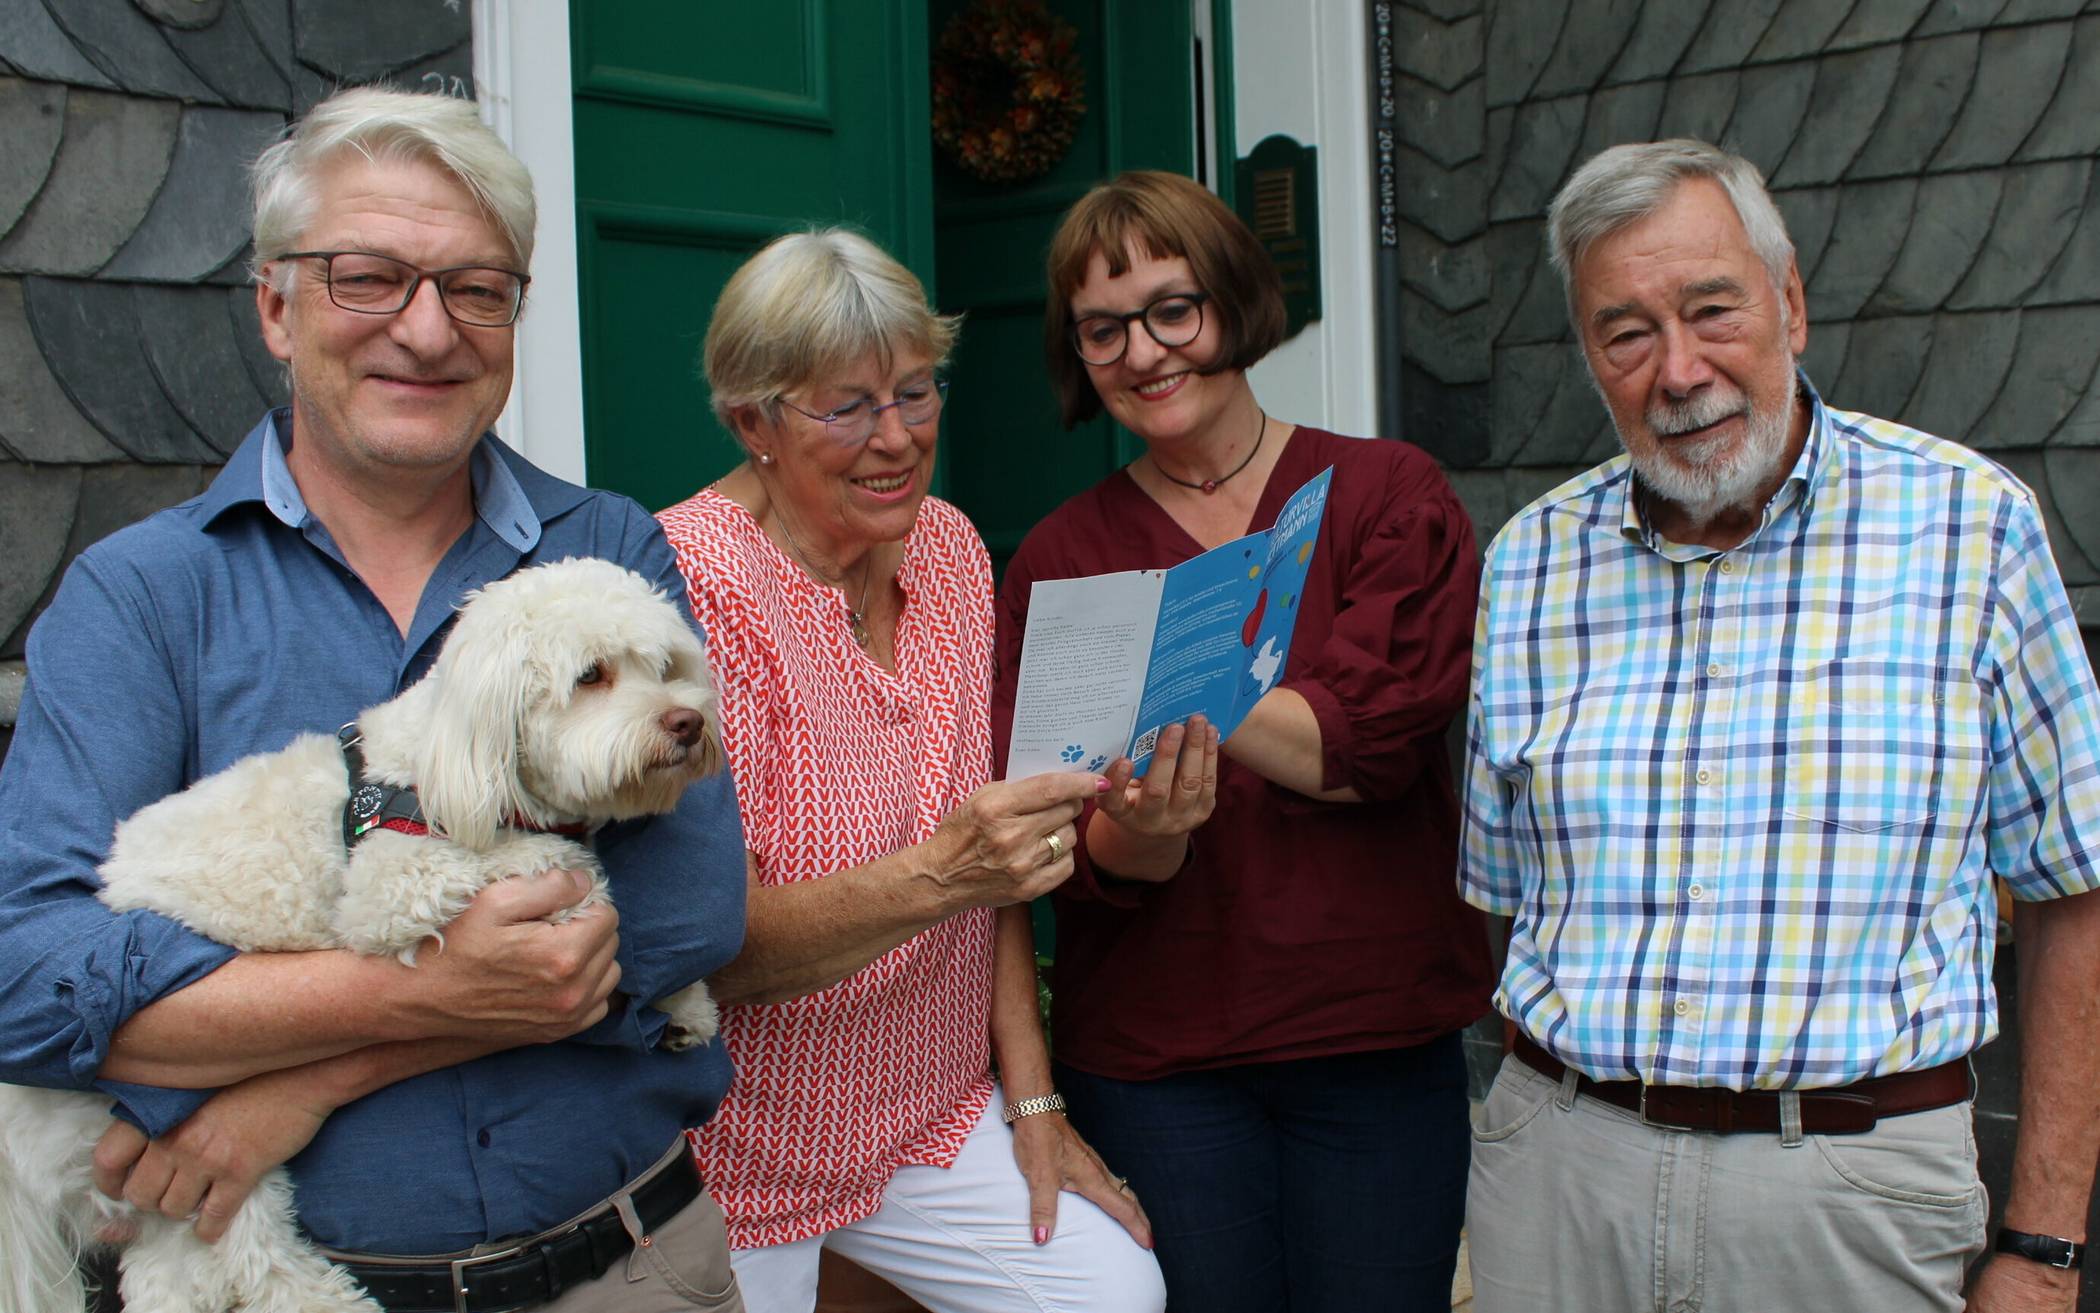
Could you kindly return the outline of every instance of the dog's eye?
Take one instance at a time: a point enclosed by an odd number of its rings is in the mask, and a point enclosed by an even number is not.
[[[608,680],[608,673],[603,662],[595,663],[577,677],[576,683],[579,687],[596,686]]]

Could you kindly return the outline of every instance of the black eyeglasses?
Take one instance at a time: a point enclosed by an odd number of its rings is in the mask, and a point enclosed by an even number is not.
[[[821,414],[806,410],[783,397],[775,398],[783,405],[808,419],[824,424],[828,437],[843,446],[858,446],[874,435],[883,412],[894,409],[907,427],[921,425],[936,419],[941,412],[949,386],[948,379],[923,379],[902,386],[890,402],[877,404],[870,398],[863,397]]]
[[[530,276],[498,267],[465,265],[429,271],[383,255],[350,251],[285,252],[279,259],[317,259],[324,262],[324,276],[330,300],[338,307],[357,313],[385,315],[405,310],[426,278],[436,286],[443,309],[456,321],[476,327],[500,327],[515,323]]]
[[[1202,331],[1203,306],[1211,297],[1209,292],[1173,293],[1157,297],[1139,310],[1124,314],[1093,314],[1078,319],[1071,330],[1074,348],[1085,363],[1100,366],[1112,365],[1122,358],[1128,347],[1128,326],[1134,321],[1142,322],[1148,334],[1162,347],[1173,348],[1188,344]]]

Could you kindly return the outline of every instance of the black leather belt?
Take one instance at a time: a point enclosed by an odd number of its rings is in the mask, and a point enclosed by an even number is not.
[[[382,1259],[374,1255],[332,1255],[388,1313],[489,1313],[534,1307],[551,1301],[565,1291],[598,1278],[632,1250],[635,1243],[613,1204],[561,1229],[524,1239],[489,1253],[455,1258]],[[702,1191],[702,1182],[693,1159],[682,1141],[674,1159],[634,1188],[630,1196],[644,1234],[651,1234],[692,1203]]]
[[[1973,1094],[1968,1062],[1959,1060],[1934,1067],[1870,1078],[1844,1086],[1798,1091],[1803,1133],[1823,1135],[1861,1133],[1872,1129],[1880,1117],[1918,1112],[1964,1102]],[[1585,1075],[1578,1078],[1577,1092],[1637,1113],[1645,1125],[1726,1133],[1782,1131],[1781,1092],[1645,1084],[1632,1080],[1597,1081]],[[1558,1080],[1568,1068],[1520,1032],[1513,1037],[1512,1054],[1543,1075]]]

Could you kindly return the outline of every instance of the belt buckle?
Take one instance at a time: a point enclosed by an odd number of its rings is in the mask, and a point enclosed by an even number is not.
[[[470,1313],[467,1298],[469,1290],[464,1277],[468,1268],[518,1256],[529,1246],[525,1242],[497,1251],[462,1259],[449,1260],[449,1264],[454,1313]]]
[[[1645,1081],[1639,1084],[1637,1108],[1638,1119],[1642,1125],[1652,1128],[1679,1131],[1688,1131],[1698,1129],[1688,1124],[1664,1121],[1653,1117],[1649,1114],[1648,1101],[1650,1087]]]

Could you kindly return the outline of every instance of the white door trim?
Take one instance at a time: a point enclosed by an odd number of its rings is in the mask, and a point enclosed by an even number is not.
[[[586,482],[568,9],[563,0],[472,0],[473,64],[476,96],[481,115],[532,172],[538,204],[538,225],[527,309],[516,330],[516,373],[509,405],[497,424],[498,435],[544,470],[579,484]]]

